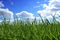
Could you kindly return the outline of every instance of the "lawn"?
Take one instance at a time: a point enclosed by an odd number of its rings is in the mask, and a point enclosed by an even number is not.
[[[43,23],[39,22],[39,23],[35,20],[32,22],[31,22],[28,20],[24,22],[25,21],[19,20],[20,21],[16,20],[12,23],[11,23],[8,21],[4,20],[1,24],[0,22],[0,40],[60,40],[60,23],[55,20],[55,21],[50,22],[47,20],[41,22]]]

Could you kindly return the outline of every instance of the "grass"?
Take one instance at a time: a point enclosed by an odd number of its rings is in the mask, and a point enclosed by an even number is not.
[[[44,20],[43,23],[39,23],[41,22],[37,23],[36,18],[31,24],[29,20],[28,20],[24,22],[21,20],[17,21],[19,20],[16,20],[11,24],[5,20],[3,20],[5,21],[1,23],[0,26],[0,40],[60,40],[60,23],[55,21],[54,20],[51,24],[46,18],[45,22]]]

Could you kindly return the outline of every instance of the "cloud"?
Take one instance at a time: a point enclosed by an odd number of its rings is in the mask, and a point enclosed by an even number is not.
[[[31,13],[26,11],[22,11],[22,12],[16,14],[18,18],[19,21],[21,19],[18,17],[22,17],[22,20],[27,20],[28,17],[31,22],[35,20],[35,17],[37,21],[41,20],[39,16],[37,17],[36,15],[36,17]]]
[[[34,18],[34,15],[31,13],[26,11],[22,11],[22,12],[15,14],[18,16],[16,17],[21,17],[30,18]]]
[[[54,8],[53,8],[50,10],[56,11],[60,10],[60,1],[58,0],[51,0],[49,4],[51,6],[52,4]]]
[[[44,18],[50,15],[49,12],[51,11],[45,10],[40,10],[36,12],[42,17],[43,18]]]
[[[2,1],[0,1],[0,7],[4,7],[4,5]]]
[[[60,0],[49,0],[48,6],[47,4],[42,4],[44,9],[42,10],[38,10],[37,13],[43,17],[41,18],[48,18],[46,17],[51,18],[51,14],[53,17],[55,14],[55,17],[59,17],[60,15]]]
[[[8,9],[4,9],[0,8],[0,16],[7,18],[13,18],[13,12],[12,12]]]

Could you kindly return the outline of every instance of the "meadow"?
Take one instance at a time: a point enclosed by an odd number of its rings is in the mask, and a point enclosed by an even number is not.
[[[42,24],[39,20],[39,24],[36,20],[36,19],[32,22],[29,21],[29,19],[25,21],[25,22],[21,20],[17,21],[19,20],[14,20],[13,24],[12,22],[11,24],[10,21],[8,21],[4,20],[4,21],[0,23],[0,40],[60,40],[60,22],[56,21],[55,19],[51,22],[50,22],[46,19],[44,22],[42,19]],[[54,22],[54,20],[55,20],[55,21]]]

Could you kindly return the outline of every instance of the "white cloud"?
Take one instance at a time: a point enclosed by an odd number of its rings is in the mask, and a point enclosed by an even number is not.
[[[54,16],[55,14],[55,18],[56,17],[60,16],[60,11],[59,13],[60,9],[60,0],[49,0],[48,6],[47,4],[43,4],[43,8],[45,9],[41,10],[38,10],[37,13],[39,13],[42,17],[42,18],[46,17],[45,18],[49,17],[47,18],[51,18],[51,14],[52,15]]]
[[[50,11],[46,10],[40,10],[36,12],[40,14],[39,15],[43,18],[48,17],[46,16],[50,16],[50,12],[49,14]]]
[[[49,5],[51,5],[49,6],[53,5],[53,8],[50,10],[56,11],[60,10],[60,1],[58,0],[56,0],[52,1],[54,0],[50,1]]]
[[[22,11],[22,12],[16,14],[18,18],[19,17],[23,17],[30,18],[34,18],[34,15],[31,13],[26,11]]]
[[[4,7],[4,5],[2,1],[0,1],[0,7]]]
[[[12,12],[8,9],[4,9],[0,8],[0,16],[7,18],[13,18],[13,12]]]
[[[19,21],[21,19],[18,17],[22,17],[22,20],[26,20],[28,17],[30,21],[34,21],[35,17],[37,21],[41,20],[39,16],[37,17],[36,17],[31,13],[26,11],[22,11],[22,12],[16,14],[18,18]]]
[[[59,16],[60,14],[59,10],[60,12],[60,0],[50,0],[49,3],[48,8],[50,6],[51,7],[52,5],[52,8],[48,9],[52,11],[49,13],[52,13],[52,15],[56,15]]]

